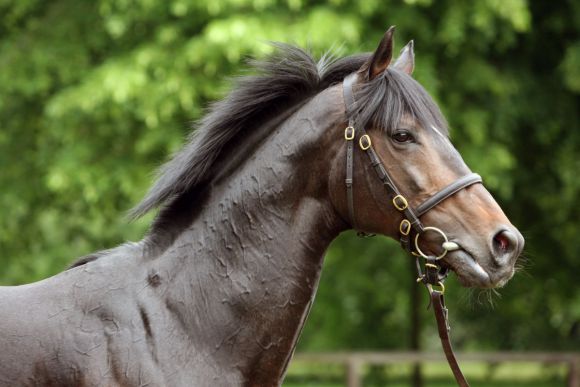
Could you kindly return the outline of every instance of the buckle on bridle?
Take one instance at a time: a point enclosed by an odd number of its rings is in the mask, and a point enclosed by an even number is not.
[[[354,139],[355,137],[355,131],[354,127],[350,126],[348,126],[345,130],[344,136],[345,140],[350,141]]]
[[[399,194],[394,197],[393,196],[392,202],[394,206],[397,210],[402,211],[406,210],[408,207],[408,203],[407,199],[403,196]]]
[[[430,257],[425,264],[424,271],[421,269],[419,261],[416,262],[419,276],[418,275],[417,282],[419,283],[423,283],[428,289],[431,294],[433,290],[432,286],[439,286],[441,294],[445,291],[443,283],[447,276],[448,270],[442,268],[436,263],[437,261],[432,257]]]
[[[366,134],[362,136],[361,136],[359,140],[359,144],[361,149],[367,151],[371,146],[372,145],[370,137]]]
[[[411,224],[409,220],[405,219],[403,219],[400,224],[399,227],[399,231],[402,235],[406,236],[409,235],[409,234],[411,230]]]

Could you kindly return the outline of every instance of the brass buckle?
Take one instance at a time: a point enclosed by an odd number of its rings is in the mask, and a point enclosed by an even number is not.
[[[350,126],[348,126],[345,130],[344,136],[345,140],[350,141],[354,139],[355,135],[355,131],[354,127]]]
[[[405,236],[409,235],[411,228],[411,224],[409,220],[405,219],[403,219],[400,224],[399,226],[399,230],[401,234]]]
[[[372,143],[370,137],[366,134],[362,136],[361,136],[359,140],[359,144],[361,149],[364,150],[366,150],[370,148]],[[363,140],[366,141],[366,144],[363,144]]]
[[[399,194],[400,195],[396,195],[392,200],[394,206],[397,210],[402,211],[406,210],[408,207],[408,203],[405,197]],[[399,199],[401,202],[400,204],[398,201]]]

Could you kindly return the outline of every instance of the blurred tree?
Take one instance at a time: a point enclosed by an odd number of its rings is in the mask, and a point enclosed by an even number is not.
[[[332,47],[343,54],[373,49],[387,26],[397,24],[399,48],[406,40],[415,39],[417,55],[416,77],[440,103],[452,126],[452,138],[469,164],[483,175],[485,182],[527,238],[527,269],[510,283],[493,310],[476,302],[483,296],[451,286],[449,297],[456,341],[461,348],[552,349],[579,348],[577,328],[580,320],[580,289],[576,283],[580,251],[577,235],[580,210],[579,112],[580,78],[580,3],[573,1],[484,0],[475,2],[447,0],[368,0],[364,1],[248,0],[133,0],[72,1],[0,0],[0,247],[0,283],[15,284],[37,280],[62,270],[75,257],[142,236],[150,217],[130,225],[120,219],[122,213],[138,201],[150,183],[150,172],[180,146],[192,120],[201,117],[205,105],[228,92],[227,77],[241,73],[245,57],[261,57],[271,51],[265,40],[294,42],[319,54]],[[333,244],[327,258],[318,296],[300,345],[302,349],[391,348],[408,347],[411,274],[406,256],[382,238],[361,241],[348,232]],[[427,347],[439,348],[430,316],[422,313],[431,334],[425,336]]]

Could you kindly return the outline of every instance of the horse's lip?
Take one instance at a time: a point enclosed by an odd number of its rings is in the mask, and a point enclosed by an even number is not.
[[[493,286],[493,284],[490,276],[475,259],[471,253],[462,247],[459,249],[448,253],[445,262],[456,274],[460,282],[465,286],[471,287],[475,286],[479,287],[488,288]]]

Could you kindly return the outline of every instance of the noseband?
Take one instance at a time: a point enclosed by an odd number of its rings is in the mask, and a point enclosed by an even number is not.
[[[343,92],[348,122],[344,135],[347,144],[346,165],[346,176],[345,180],[349,215],[353,228],[357,229],[354,207],[353,180],[354,152],[356,145],[367,155],[374,170],[385,188],[393,206],[402,214],[403,218],[399,225],[399,237],[402,247],[416,257],[418,276],[417,282],[424,283],[430,293],[440,336],[444,351],[457,382],[461,386],[469,386],[460,369],[450,344],[447,314],[443,296],[445,288],[443,282],[447,275],[447,269],[441,268],[438,262],[449,252],[460,248],[457,244],[449,241],[446,234],[438,228],[430,226],[426,226],[421,222],[420,217],[451,196],[465,188],[477,183],[483,183],[479,174],[471,173],[460,178],[445,187],[427,199],[414,210],[410,207],[408,199],[399,190],[372,146],[372,142],[364,127],[356,128],[355,123],[360,109],[357,105],[354,97],[353,86],[357,79],[357,73],[353,73],[345,78],[343,82]],[[445,241],[442,245],[443,252],[437,256],[425,254],[418,245],[421,235],[429,231],[439,233]],[[418,257],[423,257],[426,262],[423,271]]]

